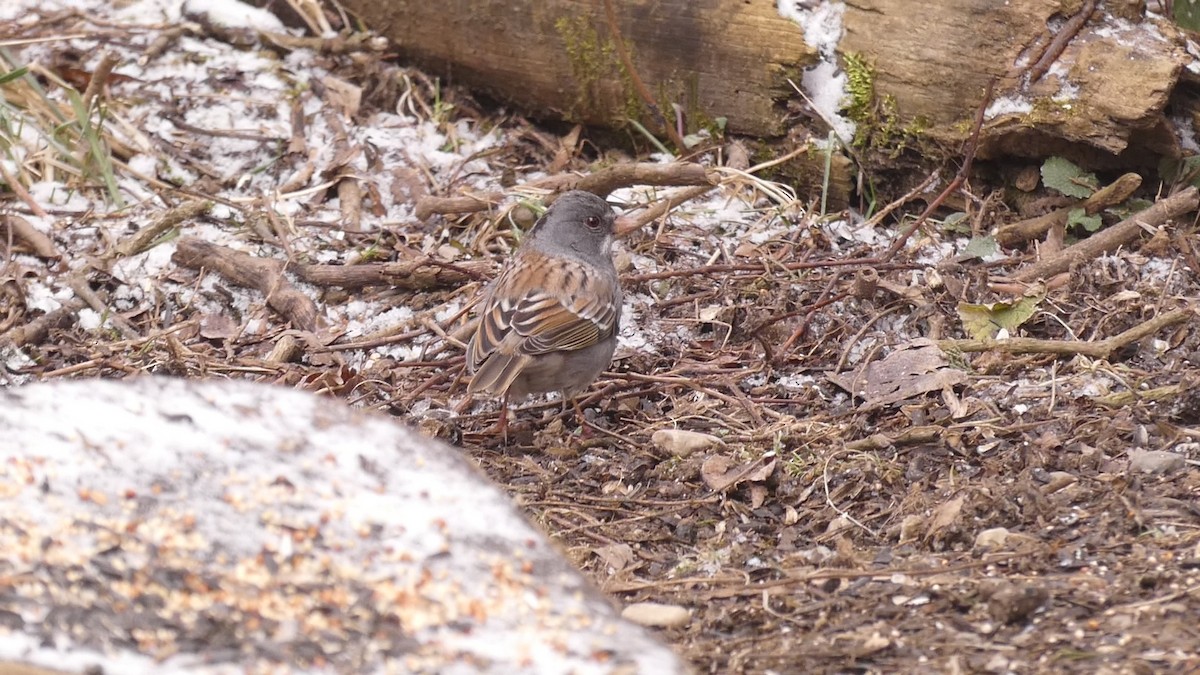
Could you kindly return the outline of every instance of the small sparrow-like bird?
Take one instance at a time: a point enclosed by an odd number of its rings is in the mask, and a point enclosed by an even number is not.
[[[617,332],[622,306],[622,294],[612,256],[615,216],[608,202],[589,192],[572,191],[562,194],[534,225],[500,275],[485,289],[479,324],[467,346],[467,365],[473,375],[468,392],[489,392],[502,397],[502,408],[497,430],[506,430],[508,399],[553,391],[561,391],[564,403],[586,389],[610,363],[617,343]]]

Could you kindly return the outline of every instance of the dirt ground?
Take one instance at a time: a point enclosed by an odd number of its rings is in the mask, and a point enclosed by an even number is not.
[[[845,266],[844,260],[877,259],[925,204],[911,201],[865,229],[852,213],[817,215],[815,194],[781,202],[770,181],[723,172],[718,186],[650,223],[625,243],[620,259],[629,311],[617,360],[582,400],[595,430],[585,434],[554,400],[521,405],[507,446],[488,432],[499,410],[493,401],[465,402],[461,350],[443,337],[461,324],[456,316],[512,247],[523,222],[511,198],[543,171],[566,176],[644,159],[473,101],[364,47],[317,54],[295,44],[263,50],[239,45],[228,32],[163,24],[131,31],[116,18],[65,12],[9,32],[25,39],[99,30],[98,46],[117,50],[125,64],[151,53],[146,69],[110,81],[106,105],[152,142],[122,156],[114,174],[142,191],[126,210],[104,208],[106,188],[95,176],[71,175],[75,191],[37,213],[31,204],[52,202],[36,180],[4,206],[48,236],[57,258],[22,240],[6,254],[3,333],[8,384],[59,377],[126,377],[148,372],[188,377],[244,377],[321,392],[389,415],[458,445],[510,494],[616,602],[654,601],[687,607],[692,620],[662,634],[702,672],[723,673],[1135,673],[1200,671],[1200,332],[1195,313],[1200,280],[1196,215],[1190,212],[1110,255],[1097,255],[1060,274],[1013,336],[1046,340],[1025,350],[972,350],[966,342],[959,304],[1011,301],[993,282],[1054,253],[1030,241],[983,259],[962,252],[968,238],[942,225],[950,209],[934,214],[891,260]],[[459,275],[415,290],[283,276],[316,306],[315,331],[241,280],[179,257],[184,236],[299,265],[358,265],[444,255],[435,265]],[[246,53],[274,68],[315,69],[335,77],[284,104],[266,103]],[[194,198],[214,199],[219,208],[149,249],[120,249],[139,228]],[[399,108],[438,132],[446,165],[380,139],[411,128],[379,117]],[[206,136],[187,108],[230,91],[254,100],[221,134]],[[97,67],[82,45],[63,38],[26,55],[62,77]],[[171,55],[209,68],[177,101],[145,84],[170,76],[150,69]],[[977,196],[1002,186],[973,182],[960,194],[980,232],[1025,215]],[[413,212],[421,197],[502,192],[506,200],[466,214]],[[654,433],[673,428],[709,434],[713,444],[689,453],[665,448]],[[1079,353],[1077,341],[1098,342],[1170,315],[1176,317],[1101,354]],[[712,170],[736,156],[732,139],[716,139],[692,158]],[[621,198],[653,206],[668,192],[630,188]],[[361,108],[350,110],[336,82],[364,87]],[[265,156],[247,127],[291,148]],[[47,296],[73,310],[51,320]],[[299,341],[287,355],[275,351],[285,336]],[[225,172],[225,164],[245,159],[245,172]],[[308,125],[288,128],[296,109]],[[157,39],[176,40],[152,55]]]

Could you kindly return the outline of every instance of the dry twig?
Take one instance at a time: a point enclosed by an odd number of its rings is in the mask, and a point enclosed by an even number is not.
[[[235,284],[257,290],[265,296],[268,305],[288,319],[296,328],[315,333],[319,327],[319,314],[315,303],[287,280],[283,273],[285,265],[282,261],[256,257],[192,237],[186,237],[179,240],[172,260],[178,264],[195,270],[206,269],[216,272]]]
[[[1184,322],[1196,317],[1198,308],[1190,306],[1165,313],[1112,337],[1097,341],[1058,340],[1018,337],[1003,340],[955,339],[938,340],[938,345],[944,350],[966,352],[996,351],[1013,354],[1038,353],[1070,356],[1082,355],[1105,360],[1115,351],[1155,333],[1167,326]]]
[[[10,235],[13,240],[24,244],[38,257],[49,259],[56,259],[62,257],[49,237],[35,228],[26,219],[13,215],[0,216],[0,240],[7,241]]]
[[[115,249],[115,253],[120,256],[125,257],[136,255],[150,248],[156,240],[174,227],[185,221],[196,218],[208,212],[211,207],[211,202],[195,200],[187,202],[163,213],[149,225],[140,229],[132,235],[119,243]]]
[[[1001,226],[996,232],[995,239],[1001,246],[1010,247],[1031,239],[1040,237],[1053,228],[1065,225],[1072,210],[1081,208],[1089,215],[1093,215],[1125,201],[1140,187],[1142,180],[1138,174],[1128,172],[1112,183],[1097,191],[1077,205],[1061,208],[1044,215]]]
[[[492,269],[493,263],[486,260],[472,260],[453,264],[436,261],[429,257],[415,260],[383,263],[368,263],[356,265],[330,265],[326,264],[292,265],[288,269],[307,282],[322,286],[337,286],[345,288],[360,288],[368,286],[390,286],[406,290],[428,290],[434,288],[456,286],[471,280],[482,280],[488,278],[486,272]]]
[[[635,185],[664,186],[680,186],[701,185],[710,187],[718,181],[705,166],[695,163],[678,162],[669,164],[645,163],[622,163],[587,175],[563,174],[548,176],[525,184],[522,188],[531,191],[561,192],[574,189],[583,190],[605,197],[618,189]],[[502,192],[448,197],[425,196],[418,200],[414,212],[415,217],[423,221],[434,215],[464,214],[484,211],[504,201],[505,196]]]
[[[1171,219],[1195,210],[1200,203],[1200,194],[1195,187],[1189,187],[1180,192],[1160,200],[1148,208],[1061,251],[1055,256],[1038,262],[1009,277],[1011,281],[1030,283],[1068,271],[1073,264],[1090,260],[1115,250],[1134,241],[1143,229],[1156,227]]]

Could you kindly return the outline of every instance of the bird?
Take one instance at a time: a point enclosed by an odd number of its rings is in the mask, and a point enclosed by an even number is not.
[[[480,319],[466,347],[466,363],[471,375],[467,393],[483,392],[501,396],[501,414],[494,430],[507,438],[508,401],[557,390],[562,395],[564,408],[569,399],[582,422],[582,412],[573,398],[586,389],[611,362],[616,347],[623,297],[611,251],[616,234],[614,210],[606,201],[587,191],[573,190],[561,194],[540,217],[496,278],[483,291]]]

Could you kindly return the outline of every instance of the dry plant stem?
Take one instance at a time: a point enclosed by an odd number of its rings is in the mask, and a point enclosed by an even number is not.
[[[1101,405],[1112,408],[1118,408],[1133,404],[1140,401],[1149,401],[1162,402],[1171,401],[1184,394],[1188,393],[1193,389],[1187,384],[1175,384],[1146,390],[1130,390],[1094,397],[1090,399]]]
[[[341,209],[341,220],[344,230],[348,232],[360,232],[362,216],[362,191],[355,177],[344,177],[338,182],[337,192]]]
[[[105,52],[93,73],[82,97],[84,109],[91,110],[95,101],[99,97],[111,74],[113,69],[119,62],[119,57],[111,52]]]
[[[897,209],[913,200],[919,195],[924,193],[934,182],[938,175],[937,171],[927,176],[921,183],[899,198],[890,203],[869,219],[863,223],[862,228],[873,228],[883,222],[885,218]]]
[[[618,237],[623,237],[639,230],[647,224],[656,220],[678,205],[699,197],[712,190],[715,185],[702,185],[702,186],[683,188],[674,191],[665,197],[659,200],[635,217],[623,216],[618,224]]]
[[[830,372],[835,373],[840,373],[854,348],[865,333],[877,322],[890,314],[902,309],[905,305],[897,304],[889,308],[875,314],[868,320],[863,325],[850,340],[846,341],[846,345],[834,366]]]
[[[771,263],[761,262],[705,265],[684,269],[671,269],[621,277],[624,283],[640,283],[654,280],[679,277],[746,272],[757,272],[765,274],[811,269],[870,265],[879,270],[906,269],[915,269],[921,266],[913,264],[901,263],[894,264],[882,263],[875,257],[854,259],[805,261],[790,263]]]
[[[732,396],[725,395],[709,387],[703,386],[699,381],[689,378],[673,376],[656,376],[630,372],[614,373],[605,372],[605,377],[611,376],[636,381],[652,382],[671,385],[676,385],[704,393],[733,407],[745,407],[748,413],[753,406],[749,401],[744,401]]]
[[[427,333],[428,329],[419,329],[393,335],[387,335],[359,340],[351,342],[334,344],[312,349],[314,353],[370,349],[391,344],[406,342]]]
[[[885,568],[870,570],[823,569],[805,574],[792,574],[784,578],[747,584],[744,574],[731,574],[727,577],[709,576],[684,577],[658,581],[614,581],[605,585],[605,589],[613,593],[665,588],[671,586],[691,586],[707,588],[724,583],[725,587],[706,593],[703,598],[722,598],[760,595],[769,589],[827,579],[858,579],[875,577],[886,578],[902,575],[912,577],[933,576],[986,567],[1024,555],[1017,552],[986,554],[982,559],[955,565],[927,567]]]
[[[557,192],[575,189],[591,192],[605,198],[617,189],[638,185],[661,186],[692,186],[696,185],[713,186],[720,180],[703,165],[691,162],[677,162],[662,164],[638,162],[617,164],[597,172],[581,176],[574,174],[563,174],[548,177],[529,183],[532,187],[551,189]]]
[[[829,281],[816,301],[808,306],[804,314],[804,318],[780,348],[779,357],[788,354],[796,342],[803,336],[816,312],[831,304],[841,301],[849,297],[849,293],[839,293],[832,296],[833,290],[840,278],[839,274],[833,274]],[[763,324],[754,331],[754,335],[758,337],[760,330],[780,319],[775,319]],[[770,362],[778,364],[767,349],[767,357]],[[760,342],[766,351],[766,340],[760,340]]]
[[[452,215],[474,213],[488,210],[502,201],[504,195],[500,193],[490,193],[480,196],[462,196],[448,197],[426,196],[420,198],[414,209],[414,216],[419,220],[424,221],[435,215]]]
[[[0,337],[0,343],[9,344],[19,347],[41,343],[48,337],[50,330],[67,326],[75,321],[77,312],[87,305],[81,298],[72,298],[57,309],[27,323],[13,328]]]
[[[182,27],[177,27],[164,30],[150,45],[138,60],[139,65],[144,66],[161,55],[172,46],[186,33],[186,29]]]
[[[302,95],[293,99],[291,108],[290,121],[292,132],[287,149],[287,153],[299,155],[304,154],[309,154],[310,165],[316,163],[318,151],[315,149],[309,153],[306,137],[307,124],[304,109],[304,104],[310,97]],[[289,192],[307,184],[307,178],[294,188],[288,189],[280,188],[279,192]]]
[[[665,132],[678,152],[686,152],[686,145],[679,132],[670,121],[666,120],[648,87],[641,80],[626,47],[625,43],[620,32],[612,0],[603,0],[607,24],[612,36],[613,44],[623,65],[639,96],[647,106],[657,122],[663,127]]]
[[[354,33],[349,35],[341,34],[329,37],[296,36],[280,33],[261,31],[258,33],[267,47],[274,47],[284,51],[292,51],[300,49],[310,49],[317,53],[334,55],[360,52],[377,53],[387,48],[386,41],[377,39],[370,33]]]
[[[1079,32],[1093,14],[1096,8],[1097,0],[1085,0],[1079,11],[1068,20],[1054,37],[1045,50],[1033,65],[1028,69],[1028,82],[1032,84],[1040,79],[1050,68],[1062,53],[1070,42]]]
[[[199,323],[197,319],[188,319],[167,328],[157,330],[149,334],[135,339],[118,341],[104,344],[104,348],[109,353],[115,353],[119,351],[134,348],[139,348],[148,343],[164,339],[168,340],[175,339],[174,334],[193,327]]]
[[[899,446],[925,443],[935,440],[945,433],[945,428],[931,425],[909,428],[893,436],[881,433],[873,434],[865,438],[844,444],[847,450],[861,451],[884,450]]]
[[[1001,226],[996,232],[995,239],[1001,246],[1010,247],[1032,239],[1040,238],[1053,227],[1065,225],[1071,211],[1081,207],[1089,216],[1126,201],[1140,186],[1142,181],[1138,174],[1129,173],[1122,176],[1112,183],[1099,190],[1077,205],[1058,209],[1044,215]]]
[[[941,204],[949,196],[962,186],[970,172],[977,149],[986,109],[993,99],[994,80],[988,83],[982,100],[977,108],[972,130],[964,149],[964,163],[952,181],[935,199],[930,202],[925,210],[909,227],[904,230],[877,260],[884,262],[889,261],[900,251],[911,236]]]
[[[313,35],[324,35],[333,32],[332,28],[323,13],[321,6],[311,0],[287,0],[287,4],[304,20]]]
[[[666,186],[715,185],[715,179],[703,165],[687,162],[678,162],[667,164],[641,163],[629,163],[619,164],[588,175],[560,174],[532,181],[521,187],[528,189],[560,192],[573,189],[583,190],[605,197],[616,189],[637,185]],[[487,210],[505,200],[505,193],[494,192],[477,195],[446,197],[425,196],[419,199],[414,210],[414,216],[420,220],[425,220],[434,215],[445,215],[473,213]]]
[[[49,259],[56,259],[61,257],[50,238],[35,228],[26,220],[18,216],[10,215],[0,217],[0,239],[5,240],[11,239],[24,244],[38,257]]]
[[[443,263],[424,258],[411,261],[383,263],[368,263],[357,265],[334,265],[318,264],[289,266],[289,270],[306,282],[322,286],[337,286],[354,289],[369,286],[391,286],[405,290],[425,290],[442,287],[453,287],[471,280],[483,280],[494,266],[490,261],[474,260],[453,264]]]
[[[99,369],[111,365],[109,359],[105,358],[94,358],[86,361],[39,373],[38,377],[45,380],[72,375],[92,369]],[[5,673],[1,668],[0,673]]]
[[[172,125],[196,135],[238,139],[262,143],[277,143],[286,139],[264,135],[258,132],[242,131],[231,129],[209,129],[196,126],[186,122],[181,114],[172,114],[167,116]]]
[[[150,248],[154,242],[167,232],[182,222],[196,218],[208,212],[212,205],[211,201],[188,201],[165,212],[149,225],[139,230],[119,243],[115,250],[118,255],[125,257],[136,255]]]
[[[291,362],[298,360],[303,353],[303,347],[295,336],[284,334],[276,343],[265,359],[268,363],[279,364]]]
[[[1061,251],[1054,257],[1039,261],[1011,276],[1009,280],[1018,282],[1031,283],[1069,270],[1073,264],[1089,261],[1135,241],[1144,227],[1156,227],[1171,219],[1195,210],[1200,203],[1200,192],[1194,187],[1188,187],[1178,193],[1160,200],[1150,207]]]
[[[33,215],[44,218],[48,216],[47,212],[42,208],[16,177],[11,174],[7,169],[4,162],[0,162],[0,177],[27,206]]]
[[[972,352],[995,351],[1014,354],[1032,353],[1066,355],[1082,355],[1099,359],[1106,359],[1115,351],[1158,332],[1162,328],[1197,318],[1197,307],[1190,306],[1165,313],[1112,337],[1093,342],[1070,340],[1065,341],[1018,337],[1005,340],[948,339],[937,341],[942,350],[956,350],[962,352]]]
[[[216,272],[233,283],[244,287],[256,289],[264,295],[269,306],[289,320],[295,328],[315,333],[318,329],[318,311],[314,302],[291,284],[283,274],[285,264],[281,261],[256,257],[192,237],[180,238],[172,259],[175,263],[194,270],[206,269]]]
[[[96,293],[90,286],[86,278],[81,274],[73,274],[67,280],[68,284],[78,297],[84,301],[95,311],[108,318],[126,340],[136,340],[141,338],[140,334],[119,314],[107,306],[107,302]]]

